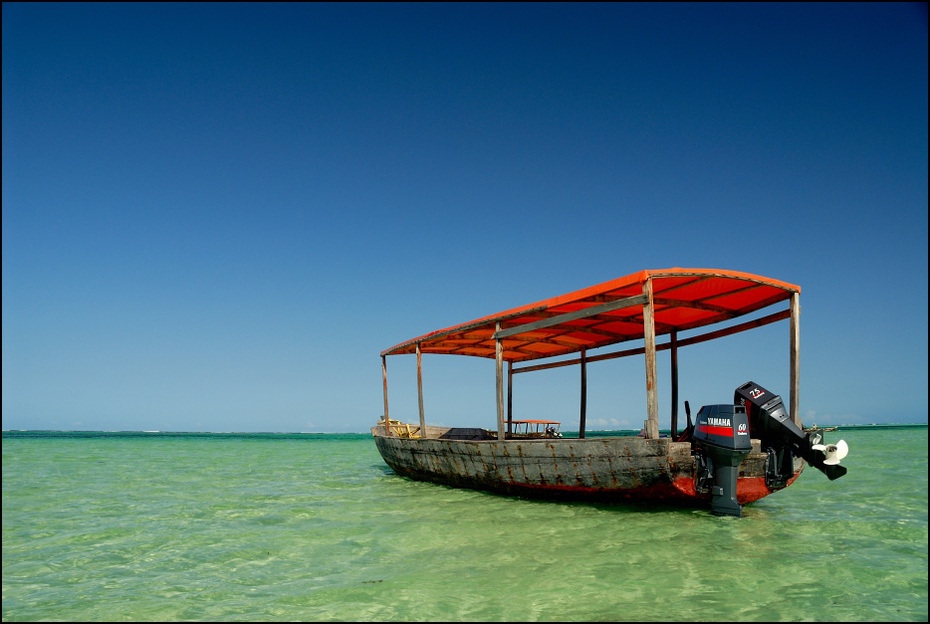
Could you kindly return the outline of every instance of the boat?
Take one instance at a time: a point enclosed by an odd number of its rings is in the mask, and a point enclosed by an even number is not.
[[[839,426],[833,426],[821,427],[814,423],[808,427],[806,426],[802,429],[805,431],[813,431],[830,432],[838,430]]]
[[[395,474],[405,478],[520,497],[656,505],[682,505],[710,510],[713,515],[741,517],[743,507],[793,484],[808,464],[832,481],[847,473],[840,462],[849,452],[844,440],[827,445],[821,429],[804,430],[799,415],[800,287],[783,281],[733,270],[676,267],[636,273],[421,335],[381,351],[384,414],[371,430],[379,454]],[[684,401],[686,422],[679,423],[678,349],[788,320],[788,401],[752,380],[733,389],[733,400],[701,407],[693,419],[688,401]],[[423,395],[423,355],[443,354],[494,360],[496,369],[496,428],[427,425]],[[645,419],[639,435],[588,435],[586,429],[587,367],[595,362],[638,356],[643,358],[646,393]],[[566,365],[580,369],[578,433],[561,431],[563,419],[541,422],[513,419],[513,376]],[[416,356],[419,421],[407,422],[390,418],[387,358],[400,355]],[[665,433],[660,432],[657,355],[661,351],[670,351],[670,409]]]

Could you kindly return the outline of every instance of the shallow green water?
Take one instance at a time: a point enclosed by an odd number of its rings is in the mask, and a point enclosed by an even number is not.
[[[643,621],[927,621],[927,427],[889,429],[854,428],[828,434],[830,442],[842,437],[850,444],[849,475],[833,482],[809,468],[793,486],[745,508],[743,519],[711,516],[707,511],[529,501],[414,482],[395,476],[381,459],[368,435],[200,434],[177,435],[3,434],[2,620],[136,621],[169,620]]]

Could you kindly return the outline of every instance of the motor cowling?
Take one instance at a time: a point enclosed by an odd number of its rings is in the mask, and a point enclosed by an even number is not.
[[[740,465],[751,450],[749,419],[744,406],[733,404],[701,406],[693,426],[693,450],[696,460],[695,485],[697,492],[711,492],[711,511],[716,515],[729,515],[741,517],[741,507],[737,499],[737,486]]]

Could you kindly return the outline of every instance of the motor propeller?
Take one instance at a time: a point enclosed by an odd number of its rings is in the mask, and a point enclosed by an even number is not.
[[[842,459],[846,457],[848,453],[848,445],[844,440],[840,440],[835,444],[815,444],[811,446],[812,450],[817,450],[823,452],[825,456],[823,463],[826,465],[838,465]]]

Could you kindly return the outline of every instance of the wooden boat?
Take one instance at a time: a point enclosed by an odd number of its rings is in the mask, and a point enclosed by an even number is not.
[[[743,507],[793,483],[809,463],[834,480],[847,472],[839,463],[849,450],[844,441],[826,445],[821,430],[804,431],[798,416],[800,286],[765,277],[729,270],[673,268],[638,272],[580,290],[445,328],[400,343],[382,352],[384,418],[371,430],[379,453],[396,474],[414,479],[517,496],[616,502],[631,501],[708,506],[713,514],[741,516]],[[692,422],[689,403],[684,402],[688,422],[678,431],[678,350],[687,346],[786,320],[789,324],[789,407],[779,397],[751,380],[735,389],[733,403],[703,406]],[[423,402],[422,354],[446,354],[489,358],[496,362],[497,429],[427,426]],[[590,363],[629,356],[644,356],[647,414],[640,435],[589,437],[586,433],[586,369]],[[581,372],[578,434],[560,437],[529,429],[534,423],[512,419],[513,375],[562,366],[577,366]],[[416,356],[420,423],[405,423],[389,418],[387,357],[404,354]],[[663,350],[671,351],[671,408],[668,435],[660,435],[656,362],[656,353]],[[614,345],[632,342],[638,345],[618,350]]]

